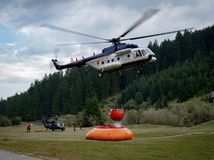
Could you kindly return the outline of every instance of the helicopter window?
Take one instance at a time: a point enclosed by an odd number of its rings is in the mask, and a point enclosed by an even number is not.
[[[114,62],[114,59],[112,59],[112,62]]]
[[[142,56],[141,52],[139,51],[141,50],[136,51],[138,52],[139,56]]]
[[[111,60],[107,60],[108,64],[110,61]]]
[[[102,61],[102,64],[104,64],[104,61]]]
[[[145,50],[141,50],[142,55],[145,56],[146,54]]]
[[[120,57],[117,57],[118,62],[120,59]]]
[[[130,56],[128,53],[127,57],[129,58]]]
[[[135,51],[136,57],[139,57],[139,55],[137,51]]]

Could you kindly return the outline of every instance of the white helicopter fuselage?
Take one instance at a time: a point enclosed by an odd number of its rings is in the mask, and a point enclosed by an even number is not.
[[[124,70],[124,69],[133,67],[137,66],[141,66],[155,61],[157,60],[154,53],[148,48],[139,48],[129,49],[131,48],[128,49],[120,50],[114,53],[108,55],[93,59],[93,60],[86,62],[86,64],[99,71],[100,72],[112,72],[120,70]]]

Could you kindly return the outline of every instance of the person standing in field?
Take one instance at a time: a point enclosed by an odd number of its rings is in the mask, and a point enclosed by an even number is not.
[[[27,129],[27,131],[25,132],[30,133],[31,131],[31,124],[28,120]]]
[[[73,127],[74,133],[76,130],[76,125],[77,124],[73,123]]]
[[[82,123],[81,121],[79,128],[80,126],[80,129],[81,131],[83,126]]]

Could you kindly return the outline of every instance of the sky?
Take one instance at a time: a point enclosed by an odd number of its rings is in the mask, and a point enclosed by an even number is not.
[[[214,0],[124,0],[1,0],[0,3],[1,8],[0,13],[0,98],[6,99],[6,98],[26,91],[35,80],[42,80],[43,76],[57,71],[51,65],[51,59],[56,57],[64,63],[69,62],[72,56],[74,59],[93,55],[91,54],[101,52],[102,48],[106,47],[110,44],[84,45],[60,46],[56,44],[71,43],[76,43],[98,41],[95,39],[48,29],[40,26],[47,23],[57,26],[105,38],[111,38],[119,36],[144,14],[148,10],[152,8],[161,9],[158,13],[131,32],[126,35],[126,38],[131,37],[183,29],[193,27],[197,30],[214,24],[214,17],[213,13],[214,4]],[[173,39],[175,34],[138,40],[126,43],[134,43],[141,47],[146,47],[150,41],[157,39],[159,43],[165,39]]]

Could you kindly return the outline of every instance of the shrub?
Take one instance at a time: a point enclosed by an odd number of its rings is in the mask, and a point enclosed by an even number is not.
[[[163,125],[180,126],[184,126],[188,127],[212,120],[214,119],[214,107],[206,103],[200,103],[190,102],[192,103],[179,104],[172,106],[169,108],[157,109],[153,108],[149,108],[145,110],[137,110],[139,111],[133,110],[127,111],[124,119],[124,123],[127,124],[137,124],[141,123],[158,124]]]
[[[3,126],[4,127],[12,125],[11,124],[10,118],[9,120],[6,116],[0,116],[0,124],[1,128]]]
[[[124,118],[123,123],[129,125],[135,124],[139,124],[140,122],[141,111],[131,110],[129,111],[127,111]]]
[[[13,125],[19,125],[21,123],[22,119],[21,117],[17,116],[16,116],[12,118],[11,121]]]
[[[82,126],[83,120],[83,113],[81,112],[80,111],[77,115],[73,115],[69,114],[61,116],[59,119],[61,121],[63,121],[66,126],[71,127],[75,124],[77,126]]]
[[[205,122],[206,122],[212,119],[211,116],[213,115],[210,115],[209,110],[213,110],[206,106],[188,106],[186,109],[186,111],[184,115],[183,126],[187,126],[188,127],[199,124]]]
[[[128,109],[135,109],[137,107],[136,104],[136,103],[134,99],[131,99],[124,105],[127,106]]]
[[[209,102],[210,96],[210,94],[206,94],[201,97],[201,101],[205,102]]]
[[[60,118],[61,122],[62,120],[66,126],[71,127],[75,124],[76,120],[76,116],[74,115],[69,114],[65,115],[61,117]]]
[[[171,112],[169,111],[171,110],[164,108],[166,109],[158,109],[150,108],[146,110],[147,111],[142,112],[142,117],[141,115],[140,123],[147,123],[154,124],[169,125],[176,126],[177,122],[176,124],[177,117]]]

